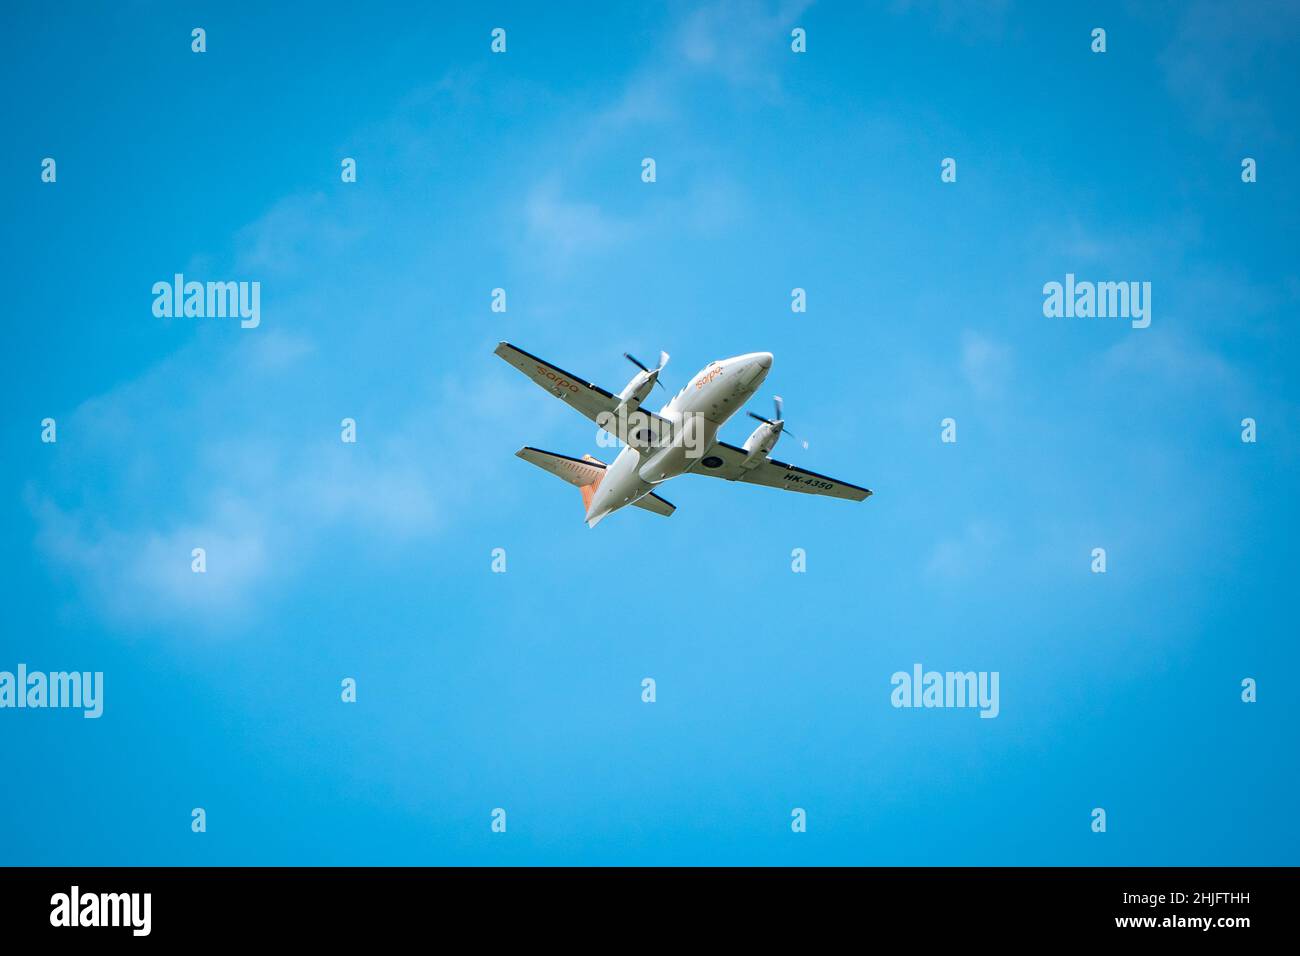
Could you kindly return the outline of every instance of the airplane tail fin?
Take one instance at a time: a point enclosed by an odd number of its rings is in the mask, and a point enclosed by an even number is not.
[[[580,486],[580,490],[585,510],[589,512],[593,498],[603,476],[603,472],[594,482]]]

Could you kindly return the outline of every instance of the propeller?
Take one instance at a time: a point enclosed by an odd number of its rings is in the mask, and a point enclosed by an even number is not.
[[[645,364],[629,353],[625,352],[624,357],[641,370],[654,378],[654,382],[662,388],[665,388],[658,380],[658,373],[665,367],[669,360],[669,353],[661,350],[659,358],[659,364],[657,368],[653,369],[648,368]]]
[[[799,441],[803,448],[808,449],[807,441],[800,439],[786,428],[783,418],[783,399],[779,396],[774,396],[774,403],[775,419],[768,419],[751,411],[747,413],[751,418],[775,427],[778,433],[785,433]]]

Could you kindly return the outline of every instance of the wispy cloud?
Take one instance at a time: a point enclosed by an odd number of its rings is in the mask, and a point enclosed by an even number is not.
[[[1219,354],[1178,332],[1165,332],[1143,337],[1129,336],[1107,349],[1100,358],[1100,370],[1107,376],[1138,377],[1145,381],[1160,380],[1166,388],[1170,385],[1192,389],[1238,387],[1243,383],[1237,370]]]
[[[235,265],[240,274],[268,278],[297,273],[322,258],[337,256],[362,237],[363,231],[355,219],[344,222],[331,207],[323,193],[313,192],[288,196],[276,204],[254,223],[241,230],[234,238],[234,247],[239,250]]]
[[[175,615],[239,613],[255,597],[305,564],[322,535],[335,529],[386,540],[424,537],[439,529],[456,489],[438,477],[432,417],[448,408],[421,406],[383,431],[401,437],[385,439],[377,421],[362,422],[362,440],[351,446],[340,441],[338,419],[319,420],[296,402],[293,393],[312,375],[310,346],[274,333],[228,344],[195,343],[137,379],[83,404],[61,423],[60,465],[46,480],[29,484],[27,498],[37,525],[36,546],[72,573],[95,604],[117,621],[163,620]],[[198,546],[207,552],[207,572],[191,572],[191,551]]]
[[[941,32],[964,37],[968,43],[977,43],[1002,35],[1009,25],[1013,4],[1008,0],[987,0],[981,3],[970,3],[965,0],[894,0],[892,7],[894,13],[900,15],[916,12]]]
[[[1012,361],[1010,348],[995,342],[987,337],[968,330],[962,335],[961,368],[964,377],[977,396],[984,398],[995,397],[1003,392],[1010,374]]]
[[[1203,133],[1228,134],[1244,148],[1277,137],[1280,131],[1273,120],[1277,113],[1264,99],[1269,89],[1257,83],[1256,76],[1286,74],[1300,31],[1300,18],[1291,0],[1263,0],[1248,4],[1228,4],[1205,0],[1181,5],[1177,29],[1159,59],[1167,86],[1176,100],[1183,104]]]
[[[677,151],[674,175],[687,197],[658,202],[652,208],[616,212],[596,199],[587,186],[593,169],[607,162],[607,153],[640,133],[647,144],[661,139],[663,128],[682,119],[691,104],[691,84],[700,79],[719,78],[748,101],[781,99],[781,58],[789,56],[789,31],[809,4],[800,0],[778,4],[722,0],[694,9],[670,29],[604,105],[550,133],[552,141],[543,151],[550,161],[524,196],[507,197],[508,214],[523,207],[528,229],[516,252],[539,271],[563,270],[582,257],[599,254],[634,236],[648,239],[666,227],[706,235],[737,220],[745,204],[740,187],[698,148]],[[641,152],[625,156],[629,177],[636,176]]]
[[[968,523],[959,534],[941,540],[933,546],[924,565],[926,574],[937,579],[957,579],[976,573],[990,564],[994,557],[994,552],[1003,539],[1003,533],[999,527],[985,520],[976,520]]]
[[[558,184],[553,179],[537,186],[525,201],[524,212],[528,243],[535,249],[544,249],[548,263],[565,267],[578,255],[588,255],[597,250],[610,251],[634,233],[628,222],[616,218],[596,203],[567,199],[561,196]]]
[[[686,18],[672,39],[668,49],[679,55],[675,61],[680,64],[676,80],[685,72],[696,71],[718,75],[752,95],[755,91],[771,96],[779,95],[781,87],[775,58],[789,54],[789,30],[798,25],[795,21],[811,4],[797,0],[773,5],[732,0],[722,0],[701,7]]]

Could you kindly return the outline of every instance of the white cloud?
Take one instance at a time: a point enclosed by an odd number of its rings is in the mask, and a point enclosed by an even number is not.
[[[959,535],[948,537],[936,543],[926,560],[925,572],[932,577],[951,579],[968,576],[988,566],[1003,537],[1001,529],[987,521],[977,520],[968,523]]]
[[[994,397],[1002,392],[1009,376],[1012,362],[1010,348],[974,332],[965,331],[962,341],[961,366],[964,377],[977,396],[984,398]]]
[[[255,222],[240,230],[235,237],[235,247],[240,250],[235,266],[240,275],[258,279],[297,273],[323,258],[339,254],[360,237],[362,232],[354,223],[346,225],[334,214],[328,201],[322,193],[292,195],[281,200]]]
[[[91,608],[125,626],[182,621],[199,625],[259,609],[261,602],[340,544],[397,548],[440,534],[474,490],[447,461],[475,458],[475,475],[487,478],[499,465],[471,454],[507,415],[493,397],[499,373],[486,349],[483,368],[470,374],[444,369],[432,383],[424,361],[398,353],[387,365],[399,379],[357,391],[353,363],[339,360],[356,328],[345,324],[320,326],[321,340],[280,329],[301,327],[307,296],[346,259],[326,243],[302,259],[305,292],[280,302],[281,327],[267,321],[256,331],[200,324],[189,344],[141,374],[59,416],[59,453],[26,489],[38,552],[71,576]],[[359,441],[353,446],[339,440],[343,415],[359,417]],[[241,233],[254,252],[274,247],[255,224]],[[207,549],[207,574],[190,571],[191,551],[197,546]],[[269,232],[283,236],[284,215],[275,211],[264,223]]]
[[[541,271],[566,268],[575,261],[636,237],[644,238],[663,228],[684,228],[706,236],[740,218],[745,200],[735,182],[721,172],[714,157],[677,149],[674,175],[687,194],[674,200],[663,198],[644,211],[619,215],[584,194],[591,167],[609,162],[604,154],[630,132],[678,120],[691,98],[690,82],[699,77],[719,76],[750,102],[756,96],[779,100],[781,93],[779,78],[781,57],[789,57],[789,31],[808,3],[797,0],[779,5],[722,0],[691,11],[661,42],[612,98],[610,104],[576,123],[567,124],[553,147],[542,151],[555,160],[520,202],[519,196],[509,196],[507,216],[523,205],[527,231],[517,253]],[[637,176],[642,153],[627,156],[629,178]]]
[[[358,444],[343,444],[336,419],[315,421],[291,412],[292,428],[268,428],[265,421],[286,410],[276,383],[288,389],[306,380],[303,367],[240,361],[233,352],[212,363],[210,350],[196,350],[173,358],[140,379],[85,404],[59,425],[62,469],[45,482],[28,485],[28,501],[37,524],[36,548],[75,576],[89,600],[114,621],[129,623],[198,618],[195,623],[245,612],[269,591],[312,565],[313,554],[328,534],[344,533],[356,540],[387,544],[430,538],[442,530],[473,492],[446,464],[465,454],[466,442],[496,426],[491,404],[478,412],[461,391],[431,403],[415,402],[401,419],[360,421]],[[192,573],[189,557],[196,546],[207,549],[207,574]],[[78,488],[79,474],[108,474],[100,486]],[[440,427],[449,420],[459,423],[459,430]],[[477,381],[469,390],[490,391]]]
[[[1136,378],[1146,382],[1161,381],[1166,388],[1171,384],[1188,388],[1236,386],[1240,384],[1240,376],[1230,363],[1213,351],[1177,332],[1161,330],[1158,334],[1130,335],[1108,348],[1101,356],[1101,372],[1110,377]]]
[[[697,9],[683,22],[670,46],[677,62],[689,70],[720,75],[734,85],[745,87],[749,93],[760,92],[773,96],[779,95],[780,86],[776,60],[789,54],[790,30],[798,24],[797,19],[810,4],[799,0],[773,5],[732,0],[722,0]]]
[[[115,621],[158,620],[182,609],[186,615],[204,615],[194,623],[240,611],[252,585],[265,575],[267,559],[265,542],[256,518],[238,501],[215,501],[205,517],[161,528],[138,527],[125,529],[115,524],[112,517],[95,514],[88,509],[64,509],[29,486],[28,497],[38,528],[35,542],[38,550],[74,576],[93,605]],[[191,570],[191,552],[201,546],[210,556],[209,574],[197,574]]]
[[[624,240],[630,233],[628,224],[615,219],[594,203],[569,200],[561,197],[556,184],[552,181],[537,186],[525,201],[525,218],[529,239],[537,255],[542,256],[551,267],[564,267],[577,256],[608,249]]]

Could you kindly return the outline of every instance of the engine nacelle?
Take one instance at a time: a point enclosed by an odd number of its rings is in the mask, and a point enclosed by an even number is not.
[[[742,464],[742,468],[749,469],[755,467],[763,462],[777,443],[782,432],[783,423],[775,423],[763,422],[754,430],[744,444],[743,449],[746,453],[746,458]]]
[[[627,415],[637,410],[652,390],[657,378],[657,371],[653,372],[640,371],[629,381],[627,385],[618,396],[621,407]]]

